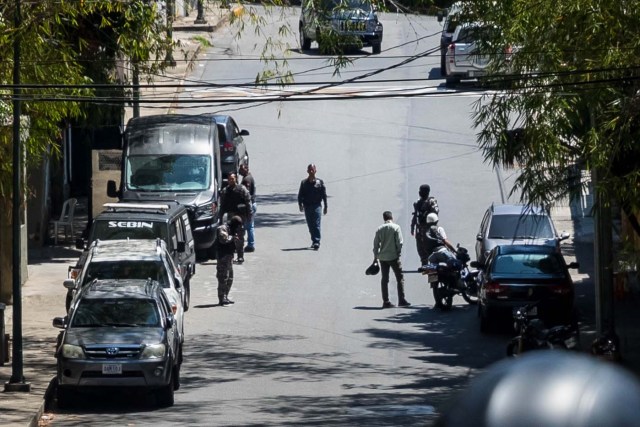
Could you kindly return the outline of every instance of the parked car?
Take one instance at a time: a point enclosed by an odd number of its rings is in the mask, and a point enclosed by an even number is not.
[[[540,207],[521,205],[506,204],[500,205],[493,204],[485,211],[476,239],[476,261],[485,262],[487,255],[495,246],[509,244],[546,245],[554,247],[560,252],[560,242],[570,237],[569,233],[563,231],[559,236],[548,212]]]
[[[164,201],[155,203],[104,203],[105,210],[95,217],[89,230],[87,239],[77,239],[76,248],[86,251],[90,243],[97,240],[152,239],[161,238],[167,244],[167,249],[179,271],[181,275],[185,292],[185,310],[188,310],[190,291],[190,280],[196,270],[196,256],[194,239],[186,207],[176,202]],[[74,268],[79,271],[79,265]]]
[[[488,67],[493,59],[492,56],[482,51],[479,46],[479,41],[481,37],[492,37],[487,35],[494,28],[480,23],[462,23],[456,27],[446,52],[445,64],[446,70],[446,84],[453,84],[458,83],[463,79],[473,79],[486,76]]]
[[[152,279],[160,283],[170,302],[172,311],[176,320],[182,343],[184,339],[184,308],[188,303],[189,296],[185,292],[180,274],[167,250],[165,242],[160,239],[154,240],[127,240],[95,241],[80,260],[80,271],[76,279],[66,279],[63,284],[67,290],[67,311],[71,311],[78,296],[83,288],[97,279],[103,280]]]
[[[64,330],[56,350],[57,364],[57,403],[63,409],[74,402],[74,394],[94,387],[136,387],[153,391],[160,406],[172,406],[174,402],[174,391],[180,387],[180,370],[182,359],[182,347],[176,322],[169,301],[160,284],[152,280],[95,280],[81,290],[72,310],[67,317],[58,317],[53,320],[53,325]]]
[[[303,1],[299,23],[299,30],[300,46],[302,50],[309,50],[313,41],[317,42],[320,49],[324,39],[331,39],[348,46],[371,46],[373,54],[380,54],[383,35],[383,25],[378,19],[376,7],[372,2],[365,0],[322,0],[318,2]]]
[[[229,173],[237,173],[241,164],[249,164],[249,156],[243,136],[250,136],[250,132],[244,129],[240,129],[235,121],[231,116],[225,115],[219,115],[215,114],[213,117],[217,125],[220,144],[222,175],[223,182],[226,183],[227,177]]]
[[[568,269],[580,267],[576,262],[567,265],[562,255],[551,246],[531,245],[498,245],[491,250],[485,263],[475,262],[471,265],[481,270],[478,275],[479,297],[478,314],[480,318],[480,329],[487,332],[495,319],[502,315],[505,320],[511,323],[513,310],[532,303],[537,303],[537,316],[549,323],[567,323],[572,320],[574,303],[574,286]]]
[[[442,77],[447,76],[446,63],[446,56],[447,50],[452,40],[453,35],[460,21],[460,14],[462,6],[461,2],[454,2],[450,8],[437,12],[437,18],[438,22],[443,22],[443,26],[441,34],[440,43],[441,60],[440,71]]]

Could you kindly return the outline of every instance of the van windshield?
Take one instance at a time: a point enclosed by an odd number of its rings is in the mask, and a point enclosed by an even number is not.
[[[155,191],[201,191],[208,190],[211,186],[211,157],[207,155],[196,155],[173,154],[169,155],[132,155],[127,157],[125,166],[126,174],[126,185],[129,189]]]

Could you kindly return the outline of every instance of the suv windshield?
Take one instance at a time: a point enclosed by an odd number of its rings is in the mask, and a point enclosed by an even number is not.
[[[194,155],[173,154],[169,155],[133,155],[127,157],[126,172],[126,183],[129,188],[140,190],[153,190],[200,191],[209,189],[211,185],[210,179],[211,175],[211,157],[207,155]]]
[[[497,215],[493,217],[488,234],[490,239],[523,239],[542,238],[553,239],[554,235],[549,218],[543,215],[523,215],[516,214],[512,215]]]
[[[135,299],[85,299],[81,300],[76,309],[71,324],[72,327],[88,327],[111,326],[121,327],[132,326],[139,326],[156,327],[160,325],[160,318],[156,304],[153,300],[145,299]]]
[[[161,222],[145,221],[128,221],[106,220],[96,220],[92,227],[92,233],[90,241],[101,240],[139,239],[153,239],[160,238],[167,242],[166,228],[165,224]]]
[[[150,279],[155,280],[161,284],[163,288],[168,288],[169,286],[162,261],[130,260],[120,260],[116,261],[110,261],[92,262],[87,266],[87,270],[82,283],[83,286],[96,279],[106,280],[107,279]]]

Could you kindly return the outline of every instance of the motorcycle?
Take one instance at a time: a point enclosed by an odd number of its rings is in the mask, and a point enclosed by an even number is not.
[[[577,350],[579,347],[579,326],[575,321],[570,324],[559,325],[547,328],[542,320],[537,317],[537,303],[532,303],[516,309],[515,308],[513,313],[514,321],[514,328],[519,334],[508,343],[506,351],[508,357],[517,357],[521,354],[528,351],[544,349],[558,349]]]
[[[477,282],[478,270],[471,270],[468,265],[470,257],[466,248],[462,247],[458,244],[456,249],[455,258],[438,264],[427,264],[421,268],[421,273],[427,276],[435,301],[435,306],[443,310],[447,310],[452,307],[453,297],[459,293],[468,304],[476,304],[478,300],[478,287]]]

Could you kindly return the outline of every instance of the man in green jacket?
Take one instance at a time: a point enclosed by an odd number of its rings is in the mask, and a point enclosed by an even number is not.
[[[395,306],[389,300],[388,290],[389,274],[389,270],[392,269],[395,275],[397,283],[398,305],[402,307],[410,306],[410,303],[405,299],[404,288],[404,279],[400,260],[403,241],[400,225],[393,223],[392,211],[384,211],[383,216],[384,224],[378,227],[375,235],[373,244],[374,262],[379,262],[381,270],[381,284],[383,303],[382,308],[390,308]]]

